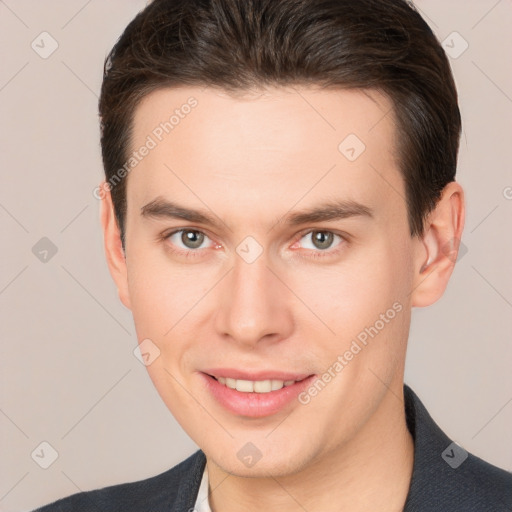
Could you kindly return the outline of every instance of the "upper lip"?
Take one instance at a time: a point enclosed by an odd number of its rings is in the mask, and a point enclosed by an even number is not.
[[[203,370],[204,373],[217,378],[220,377],[230,378],[238,380],[260,381],[265,380],[299,381],[313,374],[288,372],[277,370],[268,370],[252,371],[252,372],[231,368],[212,368]]]

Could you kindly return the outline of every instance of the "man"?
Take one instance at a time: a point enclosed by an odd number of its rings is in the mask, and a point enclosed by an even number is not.
[[[402,382],[412,308],[429,306],[442,296],[454,267],[464,224],[464,193],[455,178],[461,124],[456,91],[448,61],[433,33],[412,6],[401,0],[211,0],[154,0],[130,23],[107,59],[100,101],[101,139],[106,179],[95,193],[102,199],[102,222],[107,260],[121,300],[133,313],[138,339],[148,359],[148,372],[164,402],[200,450],[166,473],[141,481],[73,495],[41,509],[45,512],[99,510],[200,511],[471,511],[512,510],[512,474],[489,464],[452,442],[436,425],[414,392]]]

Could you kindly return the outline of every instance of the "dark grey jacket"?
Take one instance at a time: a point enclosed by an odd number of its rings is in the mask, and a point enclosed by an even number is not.
[[[413,474],[404,512],[512,512],[512,473],[496,467],[469,453],[449,439],[433,420],[419,398],[408,386],[404,384],[405,408],[408,427],[415,441]],[[188,458],[166,472],[142,481],[122,484],[76,494],[43,507],[33,512],[193,512],[194,506],[206,461],[204,453],[199,450]]]

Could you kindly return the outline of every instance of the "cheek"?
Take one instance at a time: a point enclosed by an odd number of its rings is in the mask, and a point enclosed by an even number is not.
[[[190,264],[178,264],[170,260],[169,256],[160,248],[132,252],[128,267],[128,283],[134,321],[139,341],[149,337],[160,347],[161,351],[166,351],[172,341],[173,350],[178,349],[180,339],[185,339],[182,335],[192,330],[200,320],[197,316],[208,301],[203,300],[214,286],[218,277],[215,269],[208,270],[204,265]]]
[[[370,244],[366,243],[352,249],[337,264],[302,264],[296,267],[283,267],[281,271],[284,280],[304,304],[298,304],[294,314],[301,315],[304,311],[304,305],[314,313],[311,322],[298,319],[298,324],[318,326],[318,320],[322,320],[339,337],[352,336],[366,325],[374,322],[398,300],[404,305],[412,282],[410,268],[410,243],[405,236],[391,233],[384,233]],[[173,261],[163,248],[142,245],[129,251],[128,266],[128,282],[133,315],[139,340],[146,338],[164,341],[194,324],[197,329],[202,320],[196,315],[212,301],[219,289],[215,286],[226,270],[220,260],[201,263],[186,263]],[[287,307],[286,303],[276,306]]]
[[[314,319],[309,328],[317,332],[320,326],[327,336],[317,336],[319,353],[326,367],[332,365],[339,355],[347,354],[348,367],[343,370],[344,379],[338,379],[338,384],[332,387],[333,391],[348,381],[366,382],[370,386],[375,384],[375,376],[366,370],[369,366],[379,375],[388,380],[397,367],[408,335],[409,288],[407,247],[400,247],[396,244],[387,243],[384,236],[381,241],[365,247],[338,266],[321,270],[311,270],[308,274],[299,276],[295,288],[301,291],[304,300],[329,328],[331,333]]]
[[[303,301],[339,335],[346,336],[349,330],[374,321],[397,301],[407,301],[408,285],[411,281],[408,269],[407,247],[401,247],[381,241],[368,246],[354,249],[350,255],[338,264],[329,266],[309,266],[290,276],[291,287]]]

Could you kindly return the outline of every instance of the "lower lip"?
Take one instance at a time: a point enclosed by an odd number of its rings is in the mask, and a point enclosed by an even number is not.
[[[224,408],[233,413],[239,415],[254,418],[268,416],[276,413],[280,411],[288,405],[303,391],[310,385],[315,376],[314,374],[301,381],[274,391],[266,393],[259,393],[253,392],[249,393],[237,391],[227,387],[219,382],[211,376],[201,372],[200,374],[205,381],[207,388],[214,397]]]

